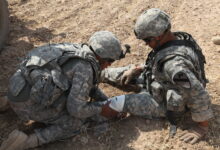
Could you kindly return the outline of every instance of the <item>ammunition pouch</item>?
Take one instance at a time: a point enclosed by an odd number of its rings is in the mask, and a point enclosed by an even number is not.
[[[158,104],[159,102],[159,104],[163,102],[165,97],[165,91],[162,85],[163,84],[158,83],[160,82],[153,81],[150,86],[151,92],[151,94],[155,100],[155,102],[156,100]]]

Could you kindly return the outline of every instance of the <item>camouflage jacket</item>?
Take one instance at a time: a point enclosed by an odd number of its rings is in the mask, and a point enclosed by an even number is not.
[[[145,66],[145,71],[137,78],[135,82],[130,84],[140,84],[144,91],[149,91],[157,103],[165,108],[169,111],[173,111],[181,114],[186,111],[186,107],[190,110],[193,120],[198,122],[210,119],[213,115],[211,108],[211,104],[209,95],[205,87],[205,78],[202,72],[200,59],[198,55],[191,47],[184,45],[174,45],[165,48],[158,52],[153,57],[149,58]],[[113,82],[116,84],[120,84],[121,77],[126,70],[130,69],[130,65],[125,67],[113,68],[108,68],[102,71],[101,76],[101,81],[109,83]],[[184,35],[185,36],[177,35],[177,39],[182,40],[182,36],[184,39],[188,39],[188,34]],[[193,42],[195,42],[192,38]]]
[[[96,87],[99,81],[100,67],[93,53],[86,44],[69,44],[55,44],[42,46],[35,49],[30,52],[20,66],[16,73],[10,78],[9,93],[8,97],[11,101],[13,108],[21,118],[26,120],[47,121],[55,118],[65,111],[67,111],[73,116],[79,118],[86,118],[100,113],[101,109],[100,103],[92,102],[88,102],[89,98],[104,99],[108,98]]]

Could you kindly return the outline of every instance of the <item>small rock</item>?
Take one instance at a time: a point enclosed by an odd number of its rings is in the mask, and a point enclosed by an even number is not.
[[[169,139],[169,135],[166,136],[164,141],[166,142],[164,143],[168,143],[170,138]]]
[[[170,148],[168,144],[165,144],[163,148],[161,149],[166,150],[170,150]]]
[[[212,38],[212,42],[217,45],[220,45],[220,36],[217,36]]]
[[[57,2],[63,4],[65,1],[66,0],[61,0]]]
[[[159,137],[159,143],[163,143],[164,139],[163,137]]]

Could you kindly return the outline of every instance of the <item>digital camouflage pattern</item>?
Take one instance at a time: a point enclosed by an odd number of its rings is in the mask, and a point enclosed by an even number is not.
[[[122,52],[122,50],[120,42],[113,33],[112,33],[108,31],[101,31],[97,32],[91,36],[88,43],[92,48],[96,54],[102,58],[109,58],[113,60],[119,60]]]
[[[103,121],[103,117],[99,116],[101,109],[102,101],[107,99],[107,97],[97,86],[98,81],[99,81],[100,67],[92,51],[90,51],[88,45],[74,44],[51,44],[53,45],[48,45],[37,48],[30,52],[24,62],[20,66],[17,72],[10,78],[9,93],[8,97],[12,108],[21,119],[26,120],[32,120],[44,123],[49,126],[42,129],[38,129],[35,131],[39,139],[40,144],[48,143],[49,142],[66,138],[74,135],[79,132],[82,128],[87,126],[86,121],[90,119],[97,121]]]
[[[144,116],[152,118],[155,117],[164,117],[167,110],[172,111],[179,113],[187,111],[184,108],[188,107],[191,113],[193,121],[201,122],[209,119],[213,117],[211,106],[210,97],[203,84],[203,80],[199,66],[199,59],[197,55],[190,47],[184,46],[171,46],[156,54],[155,59],[152,65],[151,75],[152,81],[150,85],[150,94],[138,93],[139,94],[126,95],[125,104],[124,109],[132,114],[140,116]],[[120,67],[118,68],[108,68],[102,71],[102,81],[107,82],[110,80],[116,84],[119,84],[120,79],[124,71],[130,67]],[[143,79],[144,71],[140,77],[136,79],[142,88],[143,86],[144,88],[146,83]],[[143,88],[142,91],[147,91]]]
[[[116,83],[120,83],[122,74],[125,72],[123,71],[129,70],[131,67],[131,65],[128,66],[116,68],[108,68],[104,70],[101,71],[101,74],[100,81],[105,83],[112,82]]]
[[[145,11],[139,16],[137,20],[134,28],[135,34],[138,39],[144,39],[148,37],[155,37],[159,36],[166,30],[171,27],[170,22],[170,17],[165,12],[161,10],[156,8],[152,8]]]
[[[155,118],[161,118],[166,116],[166,110],[164,104],[158,104],[149,92],[141,92],[137,94],[130,94],[125,96],[125,102],[123,111],[126,112],[128,112],[133,115],[139,116],[150,119]]]

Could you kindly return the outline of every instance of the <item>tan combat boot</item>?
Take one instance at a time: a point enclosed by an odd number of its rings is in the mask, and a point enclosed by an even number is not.
[[[9,135],[8,139],[6,139],[2,144],[0,148],[0,150],[24,150],[29,148],[33,148],[38,146],[38,139],[36,135],[35,134],[31,134],[30,136],[27,135],[21,131],[17,130],[12,131]]]

